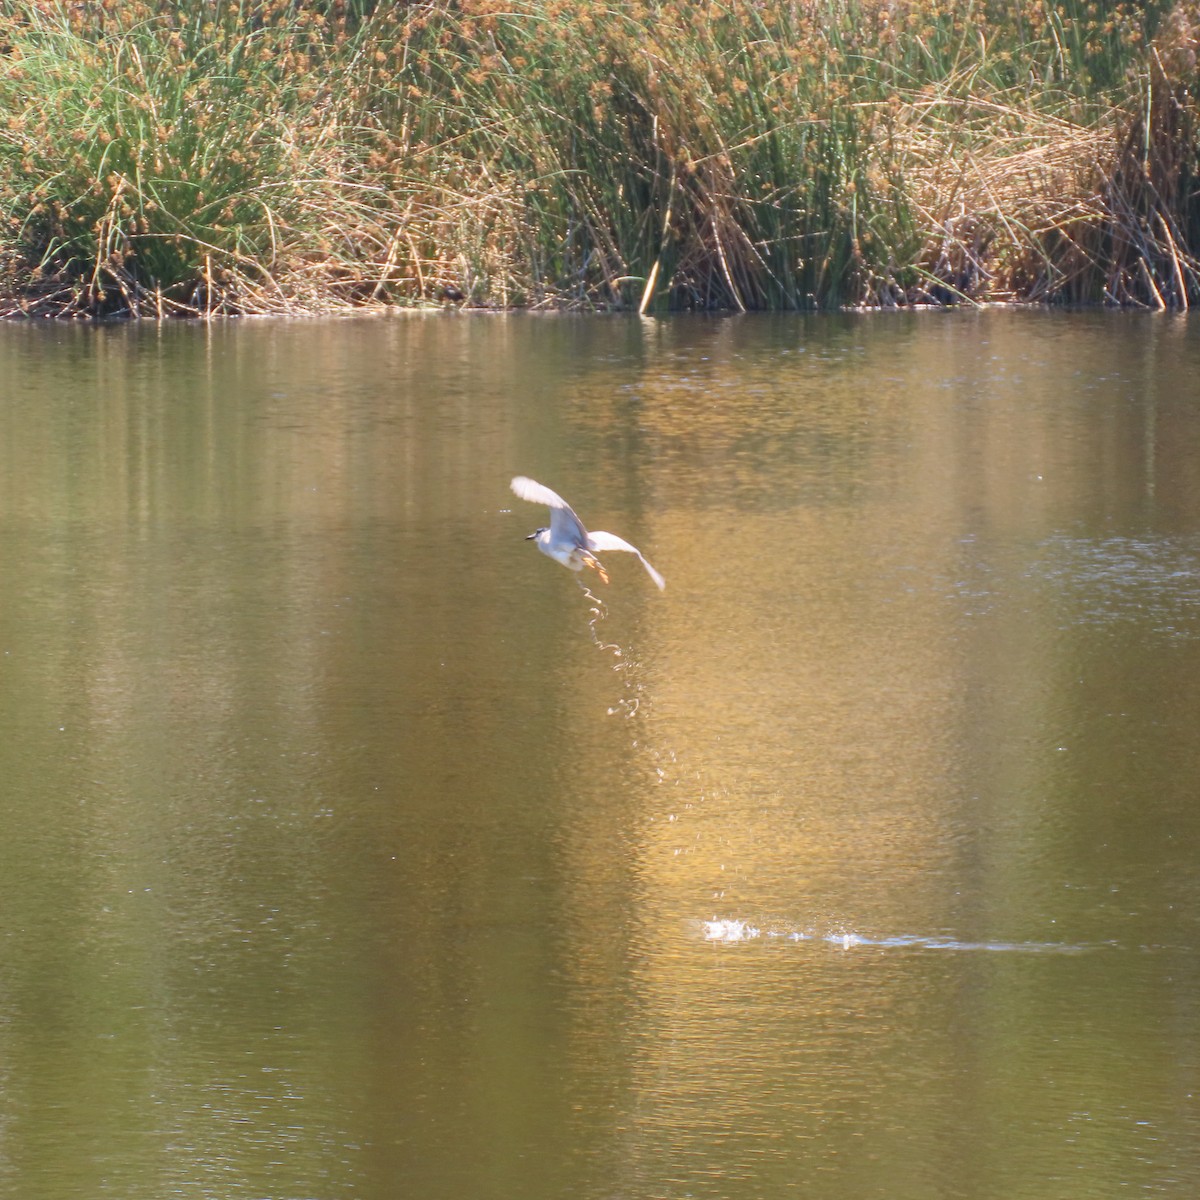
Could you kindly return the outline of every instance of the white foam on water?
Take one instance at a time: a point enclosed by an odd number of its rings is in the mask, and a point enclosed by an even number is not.
[[[905,935],[869,937],[845,930],[806,931],[759,927],[738,918],[715,918],[699,922],[704,939],[711,942],[732,943],[761,939],[776,939],[797,942],[822,942],[847,950],[857,947],[936,950],[1041,953],[1080,953],[1096,947],[1065,943],[1002,941],[964,941],[952,938]]]

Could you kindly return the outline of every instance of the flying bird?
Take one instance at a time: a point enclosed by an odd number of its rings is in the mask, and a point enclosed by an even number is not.
[[[588,532],[571,507],[552,490],[524,476],[517,476],[511,482],[512,491],[521,499],[550,506],[550,525],[536,530],[525,539],[534,541],[541,552],[574,571],[581,571],[585,566],[594,569],[605,584],[609,582],[609,575],[595,553],[613,550],[629,552],[637,557],[660,590],[665,589],[665,579],[646,559],[637,548],[614,534],[602,531]]]

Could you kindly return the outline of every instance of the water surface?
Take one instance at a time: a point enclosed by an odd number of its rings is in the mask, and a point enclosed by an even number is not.
[[[581,1197],[1103,1199],[1122,1192],[1190,1198],[1200,1187],[1200,393],[1200,337],[1185,317],[986,312],[639,320],[488,316],[138,328],[0,327],[0,1194],[23,1197],[520,1198]],[[517,472],[564,492],[586,522],[636,542],[668,579],[661,596],[635,562],[613,554],[599,604],[523,539],[546,515],[507,492]]]

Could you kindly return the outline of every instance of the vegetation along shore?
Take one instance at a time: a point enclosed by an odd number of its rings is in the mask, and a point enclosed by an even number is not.
[[[1196,90],[1200,3],[1108,3],[1077,0],[358,0],[0,0],[0,314],[47,316],[150,316],[329,311],[357,306],[438,304],[616,309],[782,309],[1017,300],[1186,308],[1200,299],[1200,144]]]

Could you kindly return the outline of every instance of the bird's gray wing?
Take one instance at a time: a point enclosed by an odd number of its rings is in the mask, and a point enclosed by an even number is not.
[[[594,552],[600,552],[611,550],[630,552],[635,554],[660,590],[665,590],[665,581],[661,574],[650,564],[637,548],[616,535],[605,531],[593,531],[587,535],[587,547]]]
[[[531,502],[547,505],[551,511],[550,529],[552,538],[557,541],[567,537],[580,545],[586,545],[588,534],[582,523],[568,504],[557,493],[527,477],[517,476],[512,479],[511,488],[518,497]]]

